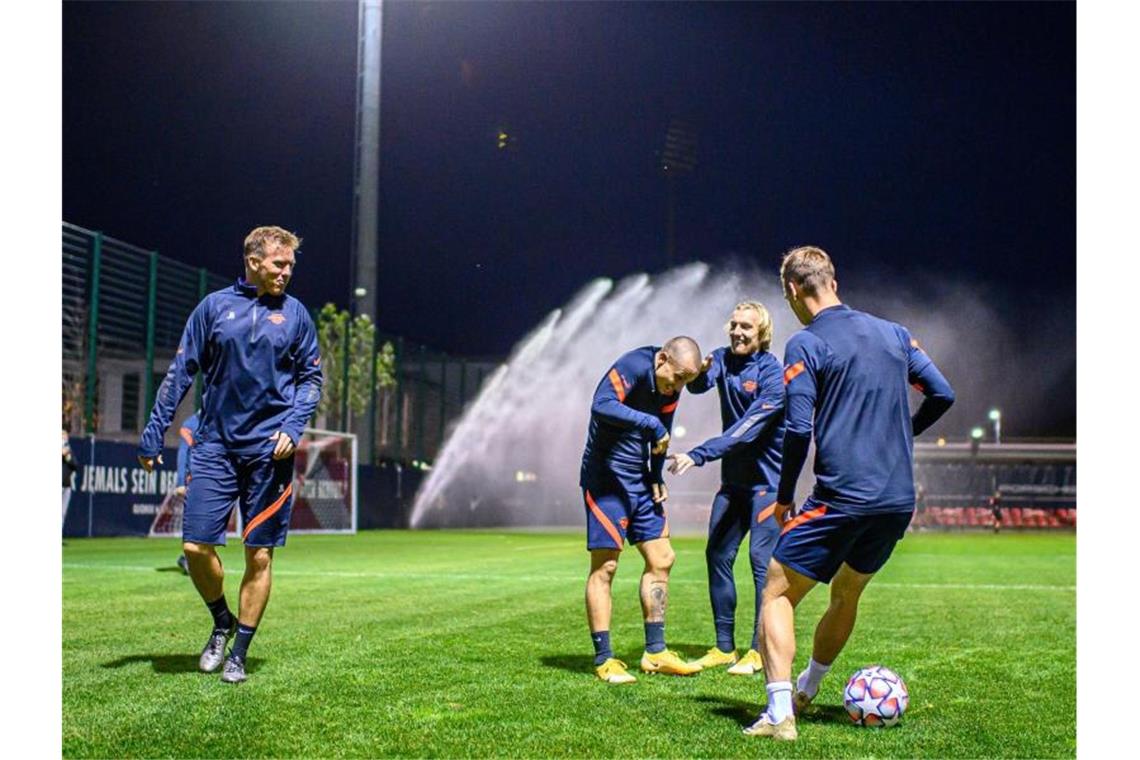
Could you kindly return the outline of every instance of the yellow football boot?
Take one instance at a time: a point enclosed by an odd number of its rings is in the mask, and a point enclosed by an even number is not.
[[[624,684],[636,682],[636,677],[627,672],[627,667],[625,663],[615,658],[609,658],[604,662],[595,668],[598,678],[609,684]]]
[[[685,662],[676,652],[667,649],[657,653],[644,652],[640,662],[640,667],[642,671],[650,673],[659,673],[673,675],[691,675],[701,672],[702,666],[696,663]]]
[[[714,646],[708,650],[706,654],[693,662],[706,669],[722,665],[730,665],[737,662],[737,656],[735,650],[728,652],[723,651]]]
[[[744,729],[743,733],[748,736],[768,737],[780,741],[794,741],[799,738],[794,715],[789,715],[782,721],[778,723],[772,723],[766,711],[750,726]]]
[[[759,652],[754,649],[750,649],[747,653],[740,658],[737,662],[727,669],[727,673],[735,675],[752,675],[764,672],[762,658]]]

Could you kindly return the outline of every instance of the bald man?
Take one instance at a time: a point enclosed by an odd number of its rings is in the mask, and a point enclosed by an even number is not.
[[[687,676],[702,670],[666,648],[664,633],[669,574],[674,561],[664,503],[668,496],[662,475],[672,424],[682,388],[698,376],[703,359],[696,341],[680,335],[661,347],[647,346],[623,354],[603,376],[594,393],[587,441],[582,460],[580,482],[584,498],[591,565],[586,587],[586,609],[595,651],[596,676],[610,685],[636,682],[624,663],[614,657],[609,638],[612,603],[612,582],[625,541],[637,547],[645,562],[639,590],[645,626],[645,650],[639,665],[643,671]]]

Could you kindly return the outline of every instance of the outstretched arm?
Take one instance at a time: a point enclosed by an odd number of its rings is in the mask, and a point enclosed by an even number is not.
[[[160,464],[164,438],[178,406],[193,382],[193,378],[201,368],[208,331],[207,301],[203,300],[195,309],[185,327],[176,355],[156,394],[154,405],[150,417],[141,437],[137,453],[138,459],[146,471],[151,471],[156,463]]]

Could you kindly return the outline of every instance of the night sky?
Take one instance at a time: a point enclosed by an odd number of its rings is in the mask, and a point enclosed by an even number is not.
[[[459,355],[499,355],[591,279],[665,268],[666,189],[657,165],[671,118],[685,118],[698,139],[697,168],[679,184],[676,232],[680,260],[748,260],[776,272],[781,252],[800,242],[821,245],[835,257],[841,279],[890,289],[936,287],[941,280],[974,283],[1018,336],[1033,336],[1047,317],[1058,358],[1072,361],[1053,410],[1023,434],[1075,435],[1076,289],[1076,6],[1062,3],[783,4],[637,3],[388,3],[384,4],[379,294],[381,328]],[[237,275],[242,237],[256,224],[281,224],[306,238],[292,292],[311,306],[348,301],[355,99],[356,3],[68,3],[63,5],[63,218],[189,263]],[[500,128],[513,137],[507,150],[496,147]]]

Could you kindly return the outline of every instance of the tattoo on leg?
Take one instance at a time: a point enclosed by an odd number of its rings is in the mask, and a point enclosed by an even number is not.
[[[665,618],[665,614],[667,603],[667,583],[662,581],[654,581],[650,587],[650,620],[654,622],[663,622]]]

